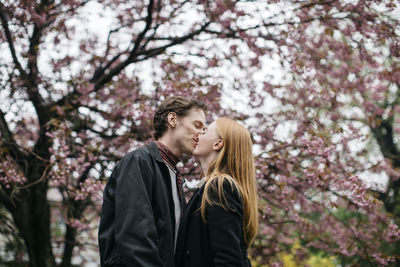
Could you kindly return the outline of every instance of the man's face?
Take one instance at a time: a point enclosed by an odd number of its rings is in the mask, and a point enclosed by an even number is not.
[[[215,153],[220,149],[214,149],[214,146],[215,148],[217,141],[221,139],[218,134],[216,121],[213,121],[207,128],[206,132],[202,134],[199,136],[199,140],[197,145],[193,152],[193,155],[199,158],[207,158],[211,156],[209,155],[215,155]]]
[[[205,115],[203,110],[197,108],[193,108],[183,117],[177,117],[177,121],[176,126],[174,133],[174,137],[175,143],[180,152],[186,154],[191,155],[197,144],[199,134],[203,133],[206,126],[205,123]]]

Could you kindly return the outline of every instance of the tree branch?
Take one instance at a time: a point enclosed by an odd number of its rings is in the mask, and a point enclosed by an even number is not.
[[[189,34],[184,36],[171,39],[173,41],[172,42],[166,45],[160,47],[147,50],[146,50],[136,55],[139,56],[143,55],[145,57],[136,60],[133,62],[137,62],[145,60],[151,57],[153,57],[162,53],[168,48],[178,44],[180,44],[184,42],[189,39],[191,39],[195,36],[203,32],[205,32],[207,27],[211,22],[208,22],[199,29]]]
[[[153,8],[154,4],[154,0],[150,0],[147,11],[146,25],[144,29],[138,36],[134,44],[134,47],[130,54],[129,59],[128,57],[127,61],[134,58],[137,51],[139,50],[140,44],[142,41],[144,37],[150,28],[152,23]]]
[[[147,50],[134,54],[132,53],[135,49],[131,52],[127,60],[121,63],[112,69],[111,68],[110,72],[95,84],[95,90],[98,90],[108,82],[116,75],[122,71],[126,66],[132,63],[137,62],[143,61],[151,57],[153,57],[162,53],[168,48],[178,44],[182,43],[205,31],[206,27],[211,23],[209,21],[199,29],[191,33],[181,37],[174,38],[172,42],[166,45],[160,47]],[[140,58],[137,56],[144,56]]]
[[[147,11],[146,25],[142,32],[140,33],[134,43],[134,46],[127,59],[123,62],[122,62],[110,70],[108,74],[103,76],[102,78],[97,80],[95,83],[95,90],[97,90],[101,88],[108,82],[116,75],[122,71],[126,66],[133,62],[135,55],[138,50],[140,46],[140,44],[148,30],[150,29],[152,21],[152,11],[154,4],[154,0],[151,0],[148,6]],[[104,73],[105,69],[103,72]]]
[[[9,128],[6,120],[5,119],[5,113],[3,113],[1,109],[0,112],[0,131],[1,135],[2,143],[10,149],[13,158],[18,161],[22,159],[23,155],[21,151],[19,150],[15,140],[14,141],[13,135]]]
[[[40,41],[42,30],[42,28],[35,24],[32,35],[29,39],[30,43],[29,48],[28,70],[29,68],[28,80],[29,84],[27,86],[28,94],[31,100],[38,112],[40,111],[44,103],[44,100],[39,93],[38,88],[38,75],[39,73],[37,64],[37,60],[38,52],[37,52]],[[39,116],[39,120],[40,118],[42,116]]]
[[[0,19],[1,19],[5,34],[9,47],[11,55],[13,59],[13,61],[21,75],[24,79],[27,77],[27,73],[25,71],[22,67],[18,59],[14,46],[13,40],[9,27],[6,14],[5,12],[5,8],[1,2],[0,4]]]
[[[95,71],[92,78],[89,80],[91,83],[95,83],[97,79],[103,75],[106,70],[107,69],[122,55],[128,53],[129,49],[128,47],[128,49],[119,53],[115,56],[104,66],[103,65],[104,62],[100,64],[100,65]],[[110,39],[112,34],[119,31],[120,30],[125,27],[129,26],[129,24],[125,24],[127,25],[121,25],[120,27],[110,30],[107,37],[107,45],[104,57],[105,58],[108,56],[110,47]],[[140,19],[139,21],[143,20],[144,19]]]
[[[155,40],[156,40],[155,36],[158,28],[163,24],[157,24],[153,29],[153,33],[142,46],[141,49],[144,49],[150,41]],[[178,11],[179,10],[185,5],[190,2],[187,0],[185,0],[176,7],[169,15],[169,20],[170,20],[175,17],[175,15]],[[160,12],[161,10],[161,6],[160,4],[157,11]],[[170,38],[169,40],[171,40]]]
[[[89,0],[84,0],[86,1],[82,1],[79,6],[75,7],[76,8],[71,8],[67,10],[63,11],[61,11],[50,14],[49,18],[55,16],[55,17],[61,14],[63,14],[75,11],[76,9],[85,5],[89,2],[91,1]],[[66,4],[62,1],[60,1],[60,3],[52,7],[51,10],[54,10],[58,8],[64,4],[64,5]]]

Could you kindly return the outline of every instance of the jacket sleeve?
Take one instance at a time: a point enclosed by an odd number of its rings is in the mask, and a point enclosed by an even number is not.
[[[243,266],[242,258],[243,252],[241,246],[241,241],[243,233],[242,227],[243,223],[243,219],[242,215],[243,211],[242,202],[239,197],[237,190],[232,188],[233,187],[224,183],[224,192],[226,199],[226,203],[230,207],[227,209],[217,205],[209,206],[206,208],[208,229],[209,229],[209,237],[211,245],[211,249],[213,256],[214,267],[236,267]],[[210,196],[216,196],[216,192],[210,192]]]
[[[153,170],[147,161],[134,154],[132,157],[122,160],[118,167],[119,169],[116,174],[115,215],[115,242],[118,247],[122,257],[122,261],[128,266],[146,266],[150,267],[157,266],[163,266],[157,245],[158,238],[152,206],[152,184],[154,179]]]

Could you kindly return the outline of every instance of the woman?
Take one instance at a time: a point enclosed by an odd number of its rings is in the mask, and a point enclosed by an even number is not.
[[[252,153],[252,143],[249,132],[241,125],[235,121],[228,118],[220,118],[209,125],[208,129],[204,134],[199,136],[199,141],[193,153],[200,161],[204,176],[204,182],[194,194],[187,206],[182,218],[176,250],[176,263],[178,267],[250,266],[250,262],[247,257],[247,250],[256,235],[258,227],[258,215],[254,161]]]

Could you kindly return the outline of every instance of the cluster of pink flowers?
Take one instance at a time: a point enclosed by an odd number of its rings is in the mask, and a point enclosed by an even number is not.
[[[387,230],[385,238],[387,242],[395,242],[400,240],[400,230],[399,226],[394,223],[395,222],[390,222],[388,227]]]
[[[89,229],[89,227],[87,223],[82,223],[80,220],[76,219],[72,219],[68,221],[66,221],[66,224],[70,226],[79,230],[79,231],[83,231]]]
[[[0,161],[0,183],[5,186],[5,188],[9,189],[11,185],[21,185],[27,182],[26,178],[25,177],[20,170],[16,169],[16,166],[13,164],[11,159],[8,159]]]
[[[102,198],[102,194],[105,185],[99,180],[91,179],[86,179],[83,183],[79,183],[79,188],[78,190],[74,192],[74,196],[75,200],[82,200],[90,198],[94,200],[95,202],[99,202]]]

